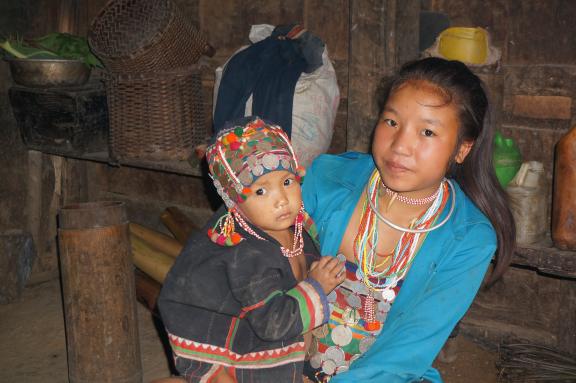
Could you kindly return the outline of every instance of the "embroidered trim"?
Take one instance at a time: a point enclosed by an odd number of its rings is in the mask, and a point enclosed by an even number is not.
[[[329,307],[327,299],[319,284],[314,280],[310,278],[300,282],[293,288],[286,293],[294,298],[298,301],[300,307],[300,311],[303,327],[302,334],[317,327],[326,322],[329,317]]]
[[[305,346],[304,342],[297,342],[282,348],[274,349],[243,354],[236,353],[226,348],[216,346],[192,341],[169,333],[168,336],[174,353],[179,357],[230,367],[235,367],[249,369],[269,368],[284,365],[293,362],[303,361],[305,354]]]

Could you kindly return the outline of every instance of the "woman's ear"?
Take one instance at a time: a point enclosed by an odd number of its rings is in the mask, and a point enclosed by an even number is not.
[[[461,164],[465,159],[471,150],[474,144],[474,141],[465,141],[461,143],[456,155],[455,158],[456,163]]]

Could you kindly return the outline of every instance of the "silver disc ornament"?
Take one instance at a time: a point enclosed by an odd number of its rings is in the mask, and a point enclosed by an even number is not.
[[[331,336],[333,343],[339,346],[345,346],[349,344],[352,340],[353,336],[352,331],[348,326],[342,325],[338,325],[331,331]]]
[[[343,350],[339,347],[337,346],[332,346],[328,348],[327,348],[324,353],[324,360],[330,360],[334,361],[337,366],[339,366],[345,364],[345,354]]]
[[[335,362],[333,360],[327,359],[322,364],[322,372],[323,372],[328,375],[333,375],[335,371],[337,366]]]

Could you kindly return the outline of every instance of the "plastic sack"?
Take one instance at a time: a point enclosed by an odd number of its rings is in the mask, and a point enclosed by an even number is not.
[[[323,65],[311,73],[302,73],[296,84],[293,101],[292,124],[292,133],[291,140],[300,164],[307,168],[314,158],[327,151],[331,143],[336,115],[340,97],[335,71],[325,48],[322,57]],[[275,27],[267,24],[261,24],[251,26],[249,38],[252,43],[256,43],[270,36]],[[215,72],[215,82],[213,98],[213,108],[215,108],[218,95],[218,91],[224,68],[228,61],[222,67],[218,67]],[[245,116],[252,115],[252,96],[246,101]],[[239,49],[235,54],[248,47],[245,46]]]

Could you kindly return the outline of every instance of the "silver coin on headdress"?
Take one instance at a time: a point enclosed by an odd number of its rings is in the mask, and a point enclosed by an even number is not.
[[[375,341],[375,337],[371,336],[368,336],[360,340],[359,345],[359,350],[361,353],[365,353],[373,344]]]
[[[331,338],[334,344],[341,346],[345,346],[349,344],[352,340],[353,336],[352,331],[348,326],[342,325],[338,325],[332,330],[331,334]]]
[[[314,336],[315,337],[319,339],[325,338],[329,333],[329,328],[328,324],[324,324],[324,325],[318,327],[311,331]]]
[[[248,159],[247,157],[246,162],[249,168],[253,168],[258,165],[258,160],[256,156],[248,156]]]
[[[238,177],[240,181],[243,185],[251,185],[253,180],[253,179],[252,175],[248,169],[246,169],[239,174]]]
[[[309,362],[311,366],[315,369],[317,369],[321,367],[322,366],[323,358],[323,354],[317,352],[310,358]]]
[[[332,346],[328,348],[327,348],[325,352],[324,353],[324,360],[331,360],[335,362],[336,366],[344,365],[345,361],[345,354],[343,350],[339,347],[337,346]]]
[[[336,257],[340,262],[345,262],[346,260],[346,256],[344,254],[340,253],[338,253]]]
[[[264,172],[264,169],[262,165],[258,164],[252,168],[251,169],[252,174],[257,177],[261,176]]]
[[[280,163],[283,169],[287,170],[291,168],[291,165],[289,160],[284,157],[282,159],[281,157]]]
[[[346,298],[347,303],[352,307],[355,308],[361,308],[362,306],[362,304],[361,299],[359,295],[355,293],[350,293]]]
[[[267,154],[262,157],[261,165],[262,164],[264,168],[269,169],[277,169],[279,165],[279,161],[278,156],[277,156],[273,154]]]
[[[333,360],[327,359],[329,360],[325,360],[322,364],[322,372],[323,372],[328,375],[333,375],[335,371],[337,366],[335,362]]]

